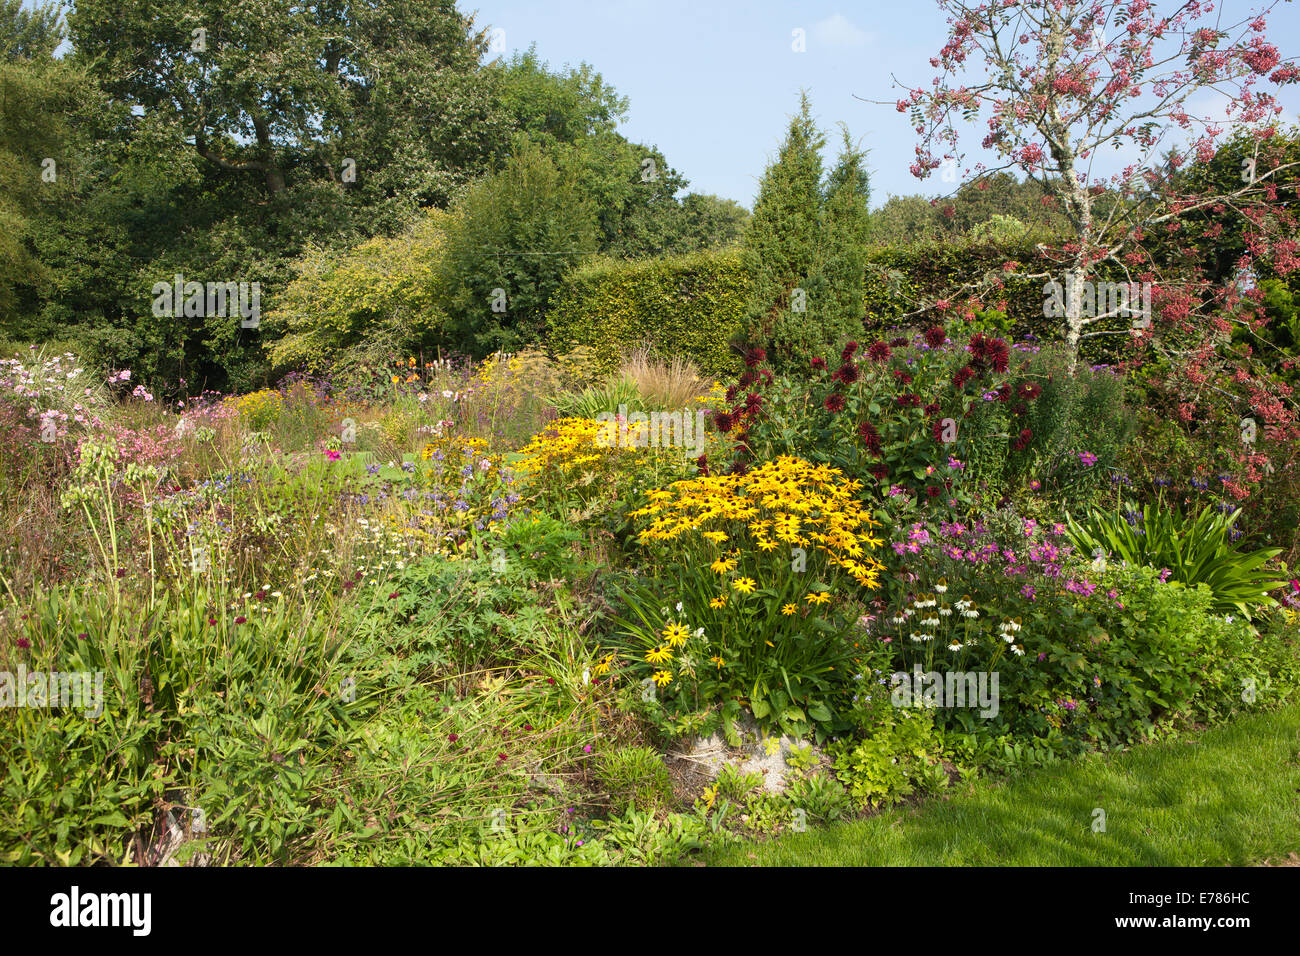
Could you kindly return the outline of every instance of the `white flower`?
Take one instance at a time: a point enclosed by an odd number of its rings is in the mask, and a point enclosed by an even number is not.
[[[945,584],[935,584],[935,591],[940,594],[946,593],[949,587]]]
[[[1023,656],[1025,652],[1021,645],[1014,645],[1012,648],[1012,652],[1019,656]]]
[[[963,646],[959,641],[954,640],[953,642],[948,645],[949,650],[956,652],[961,650]]]

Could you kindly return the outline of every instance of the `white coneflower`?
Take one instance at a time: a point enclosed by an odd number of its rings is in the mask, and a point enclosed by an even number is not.
[[[938,613],[944,617],[951,616],[953,612],[952,608],[944,606],[945,607],[941,607]]]
[[[1018,656],[1023,656],[1025,652],[1021,645],[1014,645],[1012,648],[1012,652]]]
[[[955,606],[958,611],[964,612],[971,607],[972,603],[968,596],[956,602]]]
[[[949,650],[954,652],[959,651],[964,647],[961,642],[954,640],[948,646]]]
[[[929,634],[924,634],[921,636],[923,641],[930,641],[934,640],[935,635]]]
[[[910,635],[910,639],[914,642],[920,643],[924,638],[913,631]]]
[[[906,623],[906,618],[900,615],[895,617],[891,618],[891,623],[895,625],[901,625]]]
[[[931,616],[921,621],[921,625],[928,627],[936,627],[941,623],[938,617]]]
[[[947,583],[940,583],[935,585],[935,591],[940,594],[946,593],[948,589]]]
[[[975,619],[980,616],[978,611],[974,609],[968,609],[962,611],[963,616],[968,619]]]

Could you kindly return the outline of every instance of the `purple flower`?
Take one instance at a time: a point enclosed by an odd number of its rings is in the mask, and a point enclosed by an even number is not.
[[[1090,467],[1096,464],[1098,460],[1096,456],[1089,452],[1084,452],[1079,454],[1080,461],[1085,467]]]

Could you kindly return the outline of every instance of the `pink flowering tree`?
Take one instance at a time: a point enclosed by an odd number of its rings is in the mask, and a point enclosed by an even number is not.
[[[1008,262],[1003,274],[1057,282],[1055,309],[1072,356],[1077,356],[1082,340],[1095,335],[1127,335],[1147,341],[1163,336],[1165,344],[1198,355],[1217,325],[1249,321],[1248,282],[1211,280],[1186,268],[1187,257],[1154,252],[1150,238],[1175,235],[1183,222],[1202,211],[1231,209],[1248,232],[1237,275],[1248,274],[1254,261],[1268,256],[1280,275],[1296,267],[1295,214],[1278,196],[1281,182],[1295,183],[1295,163],[1269,166],[1252,156],[1236,181],[1217,191],[1184,189],[1186,166],[1212,160],[1226,132],[1262,144],[1273,136],[1281,109],[1273,91],[1298,79],[1300,72],[1266,39],[1268,4],[1263,12],[1227,26],[1216,4],[1195,0],[1161,5],[1145,0],[996,0],[982,3],[937,0],[950,17],[951,36],[930,65],[940,71],[928,87],[912,89],[895,105],[910,114],[920,139],[911,172],[924,179],[942,167],[965,167],[962,179],[975,182],[1004,170],[1018,170],[1038,180],[1069,223],[1065,241],[1040,249],[1050,271],[1030,271]],[[957,127],[981,123],[986,162],[966,164]],[[1120,295],[1097,296],[1091,280],[1098,275],[1121,277]],[[1108,176],[1094,169],[1115,154],[1128,164]],[[1116,316],[1134,316],[1129,328],[1114,329]],[[998,286],[997,277],[981,277],[970,286]]]

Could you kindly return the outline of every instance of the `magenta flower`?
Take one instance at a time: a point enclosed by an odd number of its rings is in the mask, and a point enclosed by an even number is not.
[[[336,461],[340,459],[340,451],[333,449],[327,449],[325,452],[327,459],[331,461]]]

